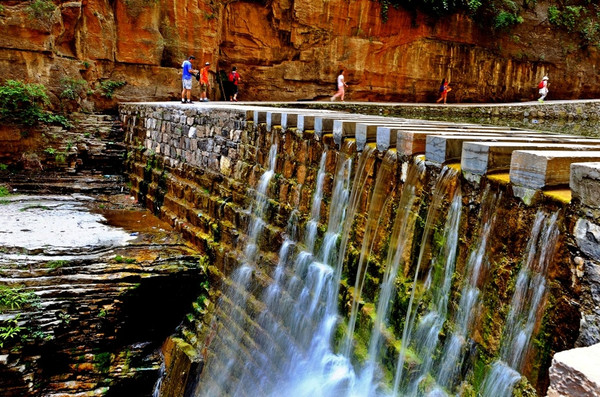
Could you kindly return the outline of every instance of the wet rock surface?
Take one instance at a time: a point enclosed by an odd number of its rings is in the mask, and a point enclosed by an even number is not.
[[[75,194],[67,196],[8,196],[2,203],[3,222],[0,226],[0,286],[2,295],[11,291],[28,297],[19,307],[2,305],[0,319],[4,327],[20,327],[13,337],[4,338],[0,352],[0,389],[4,396],[47,395],[67,396],[85,392],[109,395],[149,396],[157,378],[160,359],[157,349],[167,335],[173,331],[189,307],[190,302],[197,297],[202,276],[194,250],[187,246],[167,225],[134,204],[130,196],[120,195],[89,197]]]

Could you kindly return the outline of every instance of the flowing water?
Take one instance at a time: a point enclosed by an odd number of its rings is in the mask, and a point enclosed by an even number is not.
[[[368,217],[366,222],[356,276],[349,323],[347,328],[345,345],[342,352],[346,358],[350,359],[351,355],[352,343],[358,312],[359,304],[363,290],[369,257],[373,249],[382,218],[385,213],[384,209],[393,195],[388,192],[389,181],[392,180],[397,160],[395,151],[388,151],[382,162],[381,166],[377,173],[377,176],[371,197],[368,213]]]
[[[410,347],[414,332],[418,306],[418,302],[415,302],[417,287],[421,273],[421,268],[425,266],[424,262],[426,255],[430,248],[430,240],[434,231],[436,224],[439,220],[439,213],[443,206],[444,201],[452,191],[453,184],[451,182],[456,180],[457,172],[451,168],[445,167],[440,174],[433,191],[432,202],[429,208],[425,223],[421,246],[415,270],[413,281],[402,337],[402,342],[396,366],[396,372],[393,385],[393,395],[397,396],[400,390],[406,390],[406,384],[400,384],[406,380],[402,377],[408,348]]]
[[[302,233],[297,233],[299,211],[292,211],[279,251],[277,264],[260,291],[252,290],[250,280],[255,273],[259,237],[265,224],[264,215],[269,183],[274,173],[277,147],[272,145],[268,168],[262,176],[256,190],[256,198],[249,208],[252,217],[244,251],[244,261],[227,282],[216,310],[217,334],[196,391],[196,396],[350,396],[447,396],[460,383],[460,368],[472,343],[472,325],[478,316],[482,283],[487,271],[487,246],[494,223],[499,195],[485,191],[476,241],[465,266],[456,309],[451,310],[450,301],[458,247],[463,198],[457,171],[450,167],[443,167],[434,185],[419,241],[413,241],[419,210],[423,202],[421,192],[426,166],[417,160],[409,166],[400,195],[394,195],[388,184],[394,177],[397,161],[394,151],[389,151],[378,164],[374,145],[367,145],[353,168],[352,146],[338,154],[335,172],[329,180],[325,168],[329,152],[323,152],[316,177],[310,212]],[[553,253],[550,246],[542,244],[557,239],[556,214],[551,217],[538,213],[528,247],[528,255],[519,274],[502,342],[499,360],[492,365],[482,390],[484,396],[508,396],[516,382],[545,298],[545,270]],[[365,359],[360,363],[354,362],[355,332],[360,313],[369,257],[377,245],[383,219],[395,196],[399,196],[389,244],[385,258]],[[334,342],[334,334],[342,321],[338,312],[339,289],[351,232],[358,222],[364,225],[354,287],[350,288],[349,317],[338,351]],[[393,369],[384,369],[384,351],[389,343],[388,321],[398,279],[411,282],[404,326]],[[331,178],[332,182],[327,228],[319,241],[318,236],[325,186]],[[419,249],[416,260],[409,258],[413,245]],[[370,179],[374,189],[366,196],[365,191]],[[357,216],[362,207],[365,219]],[[447,336],[442,331],[448,322]]]
[[[458,379],[458,375],[465,353],[466,345],[479,310],[480,294],[480,286],[482,275],[487,271],[487,247],[491,231],[496,219],[495,209],[498,203],[498,194],[490,194],[489,187],[483,195],[483,201],[479,240],[476,244],[468,259],[465,271],[465,281],[461,289],[459,305],[453,316],[454,327],[450,336],[445,342],[436,376],[437,384],[447,390],[452,388]],[[443,389],[439,389],[440,394]]]
[[[357,394],[366,396],[375,394],[381,381],[383,371],[380,366],[382,350],[382,334],[387,325],[389,310],[395,286],[396,275],[400,266],[404,264],[406,250],[414,229],[418,211],[414,211],[417,196],[416,192],[419,187],[425,171],[424,163],[417,160],[408,170],[406,180],[401,195],[385,264],[385,271],[379,294],[375,321],[370,335],[368,358],[360,375],[356,388]]]
[[[491,368],[484,381],[482,395],[488,397],[509,397],[515,384],[520,380],[520,375],[535,327],[538,323],[543,312],[546,295],[546,274],[547,268],[553,256],[559,234],[557,223],[558,212],[550,216],[539,210],[536,216],[532,229],[526,253],[526,257],[517,277],[515,288],[502,338],[499,360],[493,363]]]
[[[263,217],[268,198],[267,189],[275,171],[277,149],[277,145],[273,144],[270,149],[269,156],[269,167],[260,178],[255,194],[255,199],[251,204],[248,211],[251,217],[246,245],[244,249],[244,261],[240,267],[234,271],[230,279],[226,285],[217,305],[216,314],[222,321],[227,319],[227,325],[221,322],[219,336],[212,347],[214,354],[219,360],[213,360],[209,371],[204,371],[200,384],[202,388],[200,395],[213,396],[222,394],[224,391],[231,392],[229,379],[238,359],[238,355],[244,355],[248,353],[242,351],[245,332],[243,325],[246,321],[246,307],[249,296],[248,285],[253,272],[258,249],[257,244],[258,238],[265,224]],[[253,358],[246,356],[246,362],[252,362]],[[208,381],[209,375],[212,379]]]

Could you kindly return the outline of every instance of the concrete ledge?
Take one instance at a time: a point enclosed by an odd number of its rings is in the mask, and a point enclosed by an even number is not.
[[[492,134],[488,135],[480,134],[475,135],[431,135],[427,136],[425,153],[427,161],[435,162],[441,164],[451,160],[456,160],[461,158],[463,149],[463,143],[468,142],[478,142],[482,141],[501,142],[543,142],[545,140],[539,136],[537,137],[527,137],[500,135]]]
[[[464,142],[463,145],[461,159],[461,170],[479,175],[484,175],[489,172],[510,170],[512,152],[518,150],[556,150],[589,151],[600,150],[600,145],[583,145],[567,143],[550,143],[542,142],[538,143],[524,142]]]
[[[282,117],[282,112],[280,111],[267,111],[266,114],[266,129],[267,131],[271,131],[274,125],[281,125]]]
[[[570,186],[574,198],[578,198],[583,205],[595,208],[600,208],[600,162],[595,162],[593,163],[575,163],[571,164],[570,175]]]
[[[570,180],[570,167],[572,163],[585,162],[600,162],[600,151],[580,152],[564,151],[515,151],[511,157],[510,177],[511,183],[533,189],[540,189],[547,186],[567,185]]]

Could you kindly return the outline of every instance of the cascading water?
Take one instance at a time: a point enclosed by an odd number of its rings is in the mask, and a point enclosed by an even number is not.
[[[269,156],[269,168],[263,174],[260,179],[255,193],[255,197],[248,211],[251,217],[248,234],[248,239],[244,250],[245,258],[243,263],[232,275],[229,283],[225,287],[216,309],[216,316],[221,319],[219,336],[211,348],[216,359],[211,362],[210,371],[204,371],[199,384],[202,388],[200,395],[212,396],[221,394],[225,391],[229,391],[227,379],[231,376],[231,372],[235,365],[238,353],[243,346],[242,341],[245,334],[242,326],[245,322],[245,309],[249,293],[247,289],[253,270],[256,258],[258,238],[265,224],[263,217],[267,201],[267,189],[275,171],[277,150],[277,145],[273,144],[270,149]],[[229,328],[223,324],[226,317]]]
[[[536,215],[528,244],[525,261],[518,274],[509,312],[503,334],[500,352],[500,359],[493,363],[483,383],[482,390],[482,395],[486,397],[509,397],[512,393],[514,386],[520,379],[523,363],[530,345],[531,337],[543,311],[546,295],[546,274],[547,268],[554,254],[559,235],[559,230],[557,224],[558,213],[549,216],[540,210]]]
[[[352,179],[352,150],[341,150],[330,190],[325,186],[329,180],[325,168],[328,152],[323,153],[316,175],[309,220],[296,240],[297,211],[292,212],[279,252],[278,261],[270,278],[264,277],[258,291],[253,291],[249,282],[256,265],[257,242],[263,227],[267,187],[274,173],[276,148],[271,150],[270,167],[260,179],[255,200],[249,210],[252,215],[245,250],[245,260],[228,282],[216,310],[219,331],[196,392],[196,396],[344,396],[353,397],[414,396],[426,394],[431,397],[451,394],[459,383],[460,371],[468,346],[480,305],[481,283],[487,268],[487,247],[494,221],[498,195],[484,194],[476,247],[469,255],[459,289],[460,300],[453,316],[448,316],[463,200],[457,171],[449,166],[443,168],[434,186],[419,241],[412,241],[419,210],[424,201],[419,192],[425,171],[425,163],[417,160],[409,166],[398,204],[386,256],[368,345],[368,354],[358,368],[352,349],[357,322],[368,260],[377,239],[382,215],[394,196],[385,185],[392,179],[397,160],[393,152],[388,152],[378,167],[375,145],[367,145],[360,156]],[[528,248],[530,254],[520,273],[503,339],[500,360],[494,364],[484,384],[483,396],[503,396],[497,390],[511,390],[519,371],[540,312],[522,301],[529,300],[542,308],[545,292],[543,272],[552,255],[551,249],[537,249],[543,239],[550,241],[556,238],[555,215],[549,220],[538,214]],[[352,300],[347,332],[337,354],[332,337],[340,321],[338,312],[339,292],[347,247],[355,226],[362,223],[362,239],[354,289],[348,288]],[[386,327],[398,280],[413,280],[400,344]],[[327,228],[319,247],[317,236],[324,191],[331,190]],[[388,379],[390,357],[397,362],[393,382]],[[444,339],[441,331],[450,317],[449,336]],[[415,246],[419,250],[416,262],[409,256]],[[374,178],[373,190],[369,198],[365,191]],[[407,270],[414,267],[414,276],[407,277]],[[359,208],[368,208],[360,219]]]
[[[429,374],[433,361],[433,356],[438,345],[440,332],[446,320],[451,283],[454,272],[462,204],[462,195],[458,187],[454,194],[444,229],[443,242],[443,247],[432,262],[433,279],[430,286],[432,298],[429,309],[421,317],[416,329],[414,350],[422,360],[418,370],[412,375],[412,379],[404,395],[409,396],[416,396],[419,386]]]
[[[367,396],[375,394],[379,385],[382,371],[378,369],[380,361],[382,338],[382,331],[387,325],[390,304],[394,290],[394,284],[399,267],[403,262],[405,253],[414,229],[417,216],[414,208],[417,197],[416,191],[425,171],[425,167],[422,161],[416,160],[408,170],[406,180],[403,187],[394,224],[385,264],[385,271],[379,294],[375,321],[371,333],[368,358],[360,375],[356,388],[357,394]]]
[[[439,220],[438,216],[445,199],[452,195],[454,191],[452,182],[456,180],[458,173],[453,169],[445,166],[439,176],[433,191],[432,203],[429,208],[425,224],[419,255],[416,266],[414,279],[410,296],[402,337],[402,343],[398,357],[392,395],[397,396],[407,392],[408,385],[403,377],[403,371],[406,358],[407,350],[411,346],[417,313],[417,306],[415,300],[417,288],[417,284],[420,278],[420,272],[426,253],[430,247],[430,240],[434,229],[435,223]]]
[[[379,169],[371,197],[368,213],[356,275],[350,317],[347,328],[345,345],[342,350],[345,357],[350,358],[356,321],[367,269],[368,260],[373,248],[377,236],[377,232],[380,226],[382,216],[385,212],[383,211],[392,196],[388,191],[389,181],[393,179],[393,175],[397,161],[396,156],[396,151],[387,151]]]
[[[469,256],[465,270],[465,281],[461,289],[459,305],[453,316],[454,327],[450,336],[445,342],[437,372],[436,380],[439,386],[447,390],[452,388],[456,382],[465,351],[465,345],[472,329],[473,324],[478,312],[480,292],[479,285],[481,278],[487,267],[487,260],[486,256],[489,237],[496,218],[495,210],[499,200],[499,195],[491,194],[488,187],[484,193],[483,198],[482,215],[480,219],[480,230],[479,241],[475,244],[475,248]],[[443,393],[443,389],[438,389],[439,394]]]
[[[314,252],[315,239],[316,237],[318,224],[320,220],[321,200],[322,202],[324,180],[326,175],[325,170],[325,163],[327,156],[327,151],[324,151],[321,157],[318,174],[317,175],[316,185],[311,208],[311,217],[306,226],[306,235],[304,239],[306,247],[306,251],[310,252]]]

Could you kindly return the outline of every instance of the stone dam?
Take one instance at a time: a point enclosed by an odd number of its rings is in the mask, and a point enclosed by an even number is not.
[[[190,317],[163,346],[163,372],[154,394],[162,396],[275,395],[304,396],[444,396],[570,395],[574,383],[591,395],[599,391],[591,364],[552,360],[556,353],[576,348],[586,357],[586,347],[600,342],[599,292],[600,140],[506,127],[386,117],[326,110],[218,104],[203,105],[141,104],[121,104],[120,114],[129,147],[127,165],[133,195],[208,256],[212,271],[222,278],[222,285],[206,302],[206,315]]]
[[[34,164],[32,173],[0,171],[0,187],[9,186],[12,193],[0,201],[0,265],[0,394],[11,396],[75,396],[79,395],[181,397],[198,396],[487,396],[591,396],[600,394],[598,351],[600,344],[600,138],[507,126],[502,118],[561,116],[597,121],[595,100],[577,104],[463,107],[455,111],[493,113],[501,119],[491,124],[409,118],[424,116],[425,108],[361,104],[237,104],[121,103],[117,117],[87,115],[76,131],[44,131],[17,138],[8,128],[0,129],[0,162]],[[35,295],[37,304],[6,307],[6,292]],[[36,144],[47,157],[20,154]],[[41,149],[52,143],[65,159]],[[15,331],[27,329],[27,337],[1,336]]]

